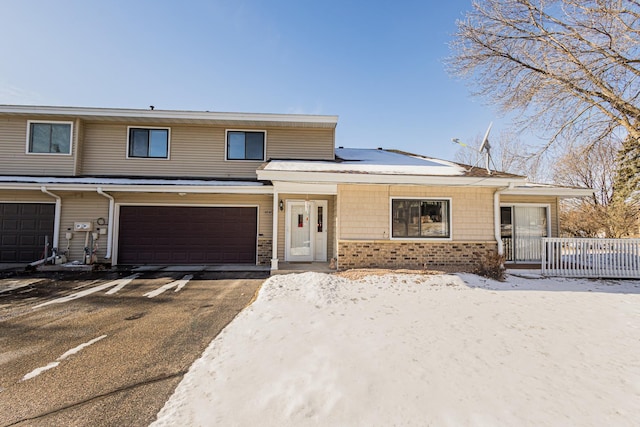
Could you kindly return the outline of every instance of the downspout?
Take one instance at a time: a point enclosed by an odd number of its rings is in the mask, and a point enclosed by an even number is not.
[[[496,240],[497,244],[498,251],[498,255],[502,256],[504,253],[504,247],[501,236],[501,227],[500,204],[500,195],[505,191],[514,187],[514,183],[510,181],[508,187],[498,188],[494,193],[494,236]]]
[[[54,221],[54,225],[53,240],[52,247],[58,250],[59,238],[60,227],[61,213],[61,197],[48,191],[45,186],[41,186],[41,191],[46,194],[56,199],[55,206]]]
[[[107,244],[106,253],[104,259],[111,259],[112,246],[113,224],[115,201],[114,197],[104,192],[101,187],[97,187],[97,193],[109,199],[108,225]]]
[[[278,270],[278,233],[279,211],[279,195],[277,191],[274,191],[273,196],[273,200],[272,217],[273,221],[272,230],[272,251],[271,266],[271,270]]]

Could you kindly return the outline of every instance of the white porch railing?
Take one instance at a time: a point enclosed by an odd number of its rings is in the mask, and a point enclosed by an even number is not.
[[[542,274],[551,276],[609,278],[640,278],[640,239],[611,239],[589,238],[542,238]]]

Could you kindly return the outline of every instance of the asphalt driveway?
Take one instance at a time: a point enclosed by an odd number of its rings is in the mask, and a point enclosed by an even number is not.
[[[0,426],[90,425],[95,426],[146,426],[152,421],[190,366],[200,355],[209,343],[252,299],[264,280],[251,275],[236,273],[226,278],[220,273],[179,273],[153,272],[133,274],[126,272],[112,272],[95,275],[39,278],[35,277],[17,277],[0,279]]]

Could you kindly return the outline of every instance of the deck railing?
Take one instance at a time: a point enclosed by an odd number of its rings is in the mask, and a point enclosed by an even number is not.
[[[573,277],[615,278],[640,278],[640,239],[611,239],[589,238],[542,238],[542,275]]]

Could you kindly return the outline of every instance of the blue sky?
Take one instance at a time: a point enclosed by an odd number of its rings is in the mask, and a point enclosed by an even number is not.
[[[3,59],[0,68],[0,104],[24,104],[102,107],[146,108],[246,112],[333,114],[340,116],[335,140],[338,146],[395,148],[451,160],[458,147],[450,141],[454,136],[467,143],[482,136],[489,122],[498,119],[493,108],[472,97],[465,83],[447,76],[443,62],[449,54],[448,44],[455,30],[455,21],[471,8],[471,0],[429,1],[308,1],[304,0],[142,1],[0,0],[0,51]],[[506,130],[507,120],[496,122],[491,133]]]

